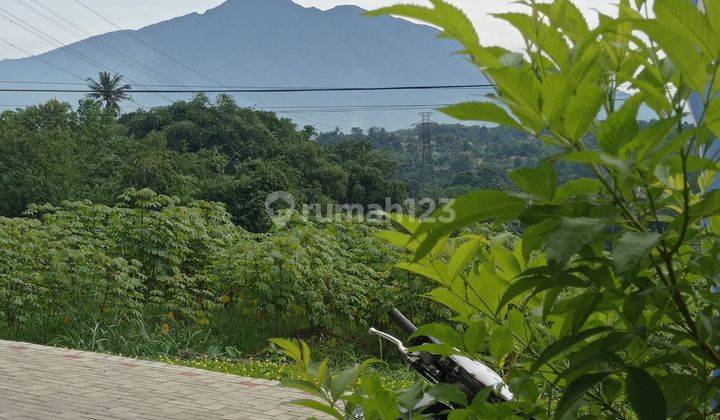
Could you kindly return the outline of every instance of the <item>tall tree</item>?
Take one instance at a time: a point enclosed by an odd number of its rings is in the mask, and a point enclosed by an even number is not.
[[[115,114],[119,113],[120,109],[119,103],[123,100],[131,99],[131,96],[127,93],[132,87],[127,84],[122,84],[123,76],[117,73],[112,75],[108,72],[99,72],[97,81],[91,78],[87,78],[88,87],[93,91],[85,96],[96,100],[103,105],[106,110],[112,110]]]

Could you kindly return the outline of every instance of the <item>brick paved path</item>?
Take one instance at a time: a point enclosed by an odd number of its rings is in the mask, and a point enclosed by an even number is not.
[[[308,397],[296,391],[281,387],[274,381],[253,379],[202,370],[87,352],[83,352],[0,340],[0,418],[15,419],[148,419],[168,418],[179,419],[277,419],[306,418],[317,413],[286,404],[290,400]]]

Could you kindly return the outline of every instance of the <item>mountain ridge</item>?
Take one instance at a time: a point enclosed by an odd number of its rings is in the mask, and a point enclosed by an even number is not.
[[[85,39],[34,57],[0,61],[0,80],[43,80],[67,82],[94,76],[101,70],[119,72],[127,77],[132,85],[153,84],[298,87],[303,86],[368,86],[430,84],[464,84],[483,83],[484,79],[474,67],[454,54],[460,47],[455,42],[437,38],[439,32],[436,28],[388,16],[373,18],[363,16],[365,10],[357,6],[343,5],[326,10],[304,7],[289,0],[229,0],[202,13],[187,14],[131,31],[115,31]],[[275,94],[236,95],[240,105],[264,107],[353,105],[422,104],[457,102],[476,92],[461,91],[405,92],[377,93],[316,93],[279,95]],[[317,128],[325,130],[337,124],[340,128],[380,126],[401,129],[419,118],[414,111],[387,112],[372,114],[364,113],[303,116],[321,124]],[[169,102],[165,97],[135,94],[135,99],[141,106],[156,106]],[[4,101],[43,101],[51,95],[4,95]],[[132,58],[132,62],[109,53],[108,44]],[[76,102],[80,95],[57,95],[60,99]],[[64,72],[41,62],[38,58],[68,71]],[[88,57],[90,64],[77,57]],[[138,62],[151,71],[141,70]],[[179,100],[188,96],[172,95]]]

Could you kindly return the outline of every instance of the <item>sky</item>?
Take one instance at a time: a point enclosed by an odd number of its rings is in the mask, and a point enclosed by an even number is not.
[[[221,3],[225,0],[1,0],[0,5],[0,59],[24,57],[41,53],[78,40],[78,36],[85,38],[87,33],[94,35],[116,30],[111,24],[99,18],[81,4],[84,4],[102,14],[123,28],[135,29],[164,20],[194,12],[200,13]],[[473,21],[484,44],[500,45],[514,50],[520,47],[520,38],[507,24],[488,15],[521,7],[512,4],[512,0],[448,0],[464,10]],[[292,0],[306,7],[316,7],[324,10],[341,4],[353,4],[367,9],[371,9],[401,2],[424,4],[422,0]],[[594,10],[611,11],[616,0],[574,0],[583,10],[591,23],[596,21]],[[50,10],[70,21],[80,29],[74,34],[62,30],[41,16],[37,11],[42,11],[46,16],[50,16]],[[39,34],[31,27],[21,28],[15,23],[28,24],[45,33]]]

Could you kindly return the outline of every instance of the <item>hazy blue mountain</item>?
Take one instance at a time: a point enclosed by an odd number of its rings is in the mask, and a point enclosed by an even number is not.
[[[483,83],[483,77],[459,55],[453,55],[459,46],[451,41],[437,39],[438,31],[431,27],[389,17],[371,18],[363,16],[364,9],[352,6],[341,6],[325,11],[314,8],[305,8],[288,0],[230,0],[202,14],[195,13],[165,21],[134,31],[116,31],[84,40],[35,57],[0,61],[0,80],[40,80],[74,82],[93,76],[101,69],[120,72],[137,84],[168,84],[244,86],[292,87],[305,86],[370,86],[420,84],[456,84]],[[239,104],[251,106],[295,107],[339,105],[435,104],[465,100],[483,92],[475,90],[423,91],[334,93],[251,94],[237,97]],[[337,125],[346,130],[353,126],[368,127],[374,125],[395,129],[406,127],[419,119],[418,110],[395,111],[292,114],[298,125],[314,122],[318,129],[326,130]],[[0,104],[34,103],[54,96],[74,102],[81,96],[76,94],[37,94],[10,95],[0,94]],[[168,97],[181,98],[188,96],[135,94],[137,105],[149,106],[167,103]],[[122,58],[107,46],[124,53]]]

